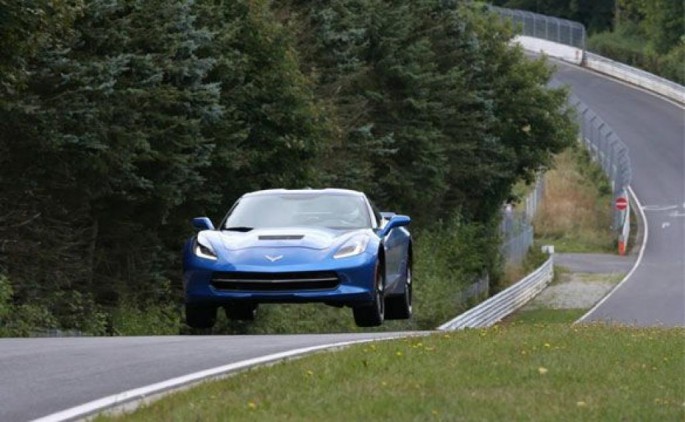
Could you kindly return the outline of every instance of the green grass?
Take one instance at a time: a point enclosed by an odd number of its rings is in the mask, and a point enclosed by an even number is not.
[[[657,420],[682,421],[685,417],[685,329],[644,329],[602,325],[574,326],[519,321],[490,329],[466,331],[354,346],[340,352],[319,354],[266,368],[252,370],[167,397],[122,418],[133,421],[316,420],[349,421],[391,420],[396,421],[434,420],[576,420],[580,421]]]
[[[534,324],[570,324],[574,322],[584,315],[588,311],[585,309],[563,309],[541,308],[535,308],[533,309],[524,309],[519,311],[507,319],[507,323]]]
[[[605,253],[617,252],[616,245],[617,234],[611,230],[612,218],[612,196],[610,184],[599,166],[591,160],[586,150],[581,145],[575,145],[555,157],[555,168],[545,175],[545,189],[544,200],[534,220],[536,244],[553,244],[557,253],[571,252],[586,253],[596,252]]]

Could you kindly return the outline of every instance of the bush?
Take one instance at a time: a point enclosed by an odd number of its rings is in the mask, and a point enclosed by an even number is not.
[[[179,334],[182,325],[181,318],[181,313],[179,307],[172,303],[162,304],[137,304],[129,300],[122,302],[113,312],[111,316],[112,320],[112,333],[115,335],[130,336],[139,335],[170,335]]]
[[[56,323],[55,319],[45,306],[31,304],[15,305],[13,302],[13,289],[9,279],[5,275],[0,275],[0,337],[22,337],[29,336],[43,329],[54,327]]]
[[[649,46],[648,40],[639,30],[635,24],[627,23],[620,26],[613,32],[604,32],[591,36],[588,40],[588,49],[596,53],[616,61],[640,68],[647,71],[681,84],[685,83],[685,41],[682,42],[665,55],[656,54]]]

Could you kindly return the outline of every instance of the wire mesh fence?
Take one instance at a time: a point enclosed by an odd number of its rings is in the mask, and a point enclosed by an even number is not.
[[[513,202],[505,204],[502,213],[502,220],[500,224],[500,235],[502,239],[502,243],[500,247],[500,252],[505,259],[510,264],[520,264],[526,256],[534,240],[534,233],[532,222],[544,193],[544,182],[542,177],[538,177],[533,189],[527,196],[520,206]]]
[[[585,27],[581,23],[520,10],[502,8],[494,6],[490,6],[491,10],[499,15],[503,19],[507,19],[513,22],[514,25],[519,27],[521,35],[543,39],[579,48],[585,50],[586,42],[586,34]]]
[[[594,161],[600,165],[609,179],[614,197],[627,197],[627,192],[631,182],[632,170],[628,147],[623,142],[603,120],[592,110],[575,96],[571,95],[568,102],[577,110],[577,120],[579,127],[581,140],[591,155]],[[622,231],[626,218],[627,211],[614,209],[613,228]]]

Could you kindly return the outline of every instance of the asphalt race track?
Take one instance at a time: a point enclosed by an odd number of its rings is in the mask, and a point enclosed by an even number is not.
[[[361,334],[264,336],[196,336],[83,338],[0,339],[0,421],[23,421],[44,416],[107,396],[215,367],[288,350],[345,341],[388,337],[394,334],[367,333]],[[628,145],[633,166],[633,189],[644,208],[647,219],[648,239],[639,267],[603,303],[588,316],[587,320],[605,320],[641,325],[685,326],[685,117],[683,109],[667,101],[625,85],[572,66],[559,65],[558,80],[571,86],[576,95],[602,117]]]
[[[685,326],[685,109],[671,102],[577,67],[558,64],[556,79],[563,84],[568,84],[574,93],[609,125],[628,147],[633,169],[632,188],[645,212],[647,227],[647,240],[642,258],[634,272],[598,307],[586,317],[584,321],[605,321],[644,326]]]
[[[83,337],[0,339],[0,422],[23,421],[38,418],[114,394],[196,372],[253,358],[306,347],[358,340],[394,337],[393,333],[353,334],[232,336],[171,336],[149,337]]]

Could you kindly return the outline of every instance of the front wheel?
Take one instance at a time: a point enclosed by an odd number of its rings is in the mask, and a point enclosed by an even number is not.
[[[196,304],[188,303],[185,305],[186,321],[187,325],[195,329],[210,329],[216,324],[216,306],[205,304]]]
[[[377,263],[374,283],[375,289],[374,300],[371,304],[359,306],[353,308],[353,313],[356,325],[360,327],[370,327],[379,326],[383,323],[385,315],[385,299],[384,295],[385,287],[385,282],[384,271],[381,265]]]
[[[412,291],[413,287],[412,282],[412,273],[411,264],[408,263],[405,274],[405,281],[403,294],[395,296],[390,296],[386,298],[386,319],[407,319],[411,318],[413,312],[412,299]]]

